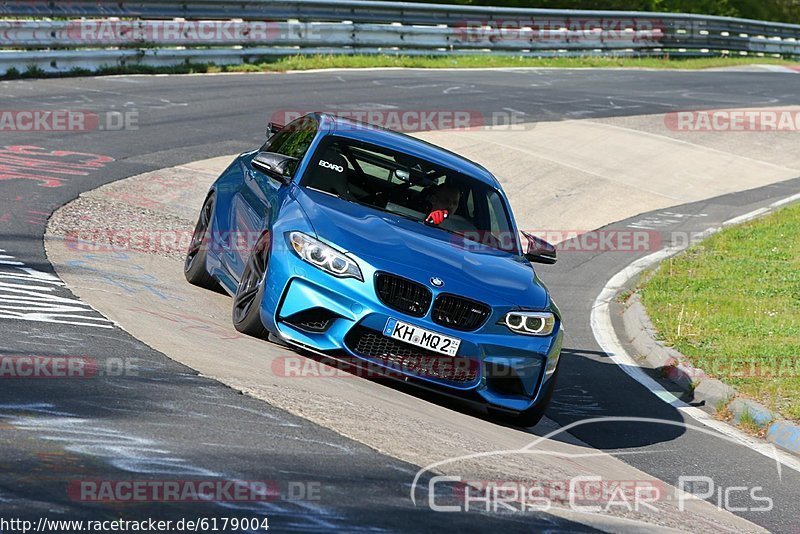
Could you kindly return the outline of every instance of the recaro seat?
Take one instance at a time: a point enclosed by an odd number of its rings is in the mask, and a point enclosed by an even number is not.
[[[314,171],[314,179],[310,185],[315,189],[334,194],[346,199],[351,199],[351,194],[349,189],[348,172],[348,164],[344,157],[338,152],[331,147],[327,149],[316,164],[318,166]],[[327,162],[328,165],[320,165],[321,162]],[[340,172],[338,168],[344,169]]]

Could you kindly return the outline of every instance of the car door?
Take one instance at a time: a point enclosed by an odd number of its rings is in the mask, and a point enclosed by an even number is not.
[[[235,231],[232,260],[233,264],[229,266],[229,271],[239,279],[254,244],[276,215],[275,211],[280,204],[279,195],[285,187],[281,180],[271,176],[252,165],[254,154],[240,160],[241,170],[243,178],[239,191],[234,195],[232,205],[233,227]],[[311,117],[304,117],[286,126],[267,141],[260,151],[272,152],[296,158],[298,165],[306,154],[316,134],[317,122]],[[297,166],[289,170],[292,175]]]

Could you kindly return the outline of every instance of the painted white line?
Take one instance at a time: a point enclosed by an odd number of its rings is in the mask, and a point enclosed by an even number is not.
[[[781,206],[800,200],[800,193],[799,193],[786,198],[775,202],[771,204],[770,203],[770,207],[774,207],[773,208]]]
[[[703,410],[688,405],[666,389],[646,373],[624,348],[616,334],[611,319],[610,304],[630,279],[652,266],[685,249],[687,245],[676,247],[668,247],[633,262],[610,279],[596,299],[592,307],[590,322],[594,337],[604,352],[629,376],[644,386],[662,401],[673,406],[682,413],[734,440],[744,446],[800,473],[800,459],[779,450],[773,445],[748,435],[729,424],[715,419]],[[777,207],[799,199],[800,195],[794,195],[772,204],[767,208],[761,208],[723,222],[722,227],[741,222],[747,221],[774,210]],[[703,233],[710,235],[716,232],[719,228],[709,228]]]
[[[766,208],[761,208],[745,214],[741,215],[728,220],[722,223],[722,226],[725,227],[739,224],[750,221],[760,216],[770,212],[772,209],[768,207]]]

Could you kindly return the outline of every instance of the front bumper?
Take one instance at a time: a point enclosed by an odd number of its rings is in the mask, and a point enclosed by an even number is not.
[[[365,281],[337,278],[306,263],[284,248],[273,252],[265,282],[265,295],[261,305],[261,318],[267,328],[289,342],[336,358],[367,363],[370,369],[380,369],[391,377],[407,379],[438,390],[507,410],[522,412],[536,405],[546,390],[559,359],[563,336],[560,320],[551,337],[533,337],[514,334],[498,322],[512,306],[493,306],[491,315],[479,330],[467,332],[447,328],[432,321],[430,311],[423,317],[413,317],[388,307],[378,298],[373,281],[376,270],[368,262],[358,259]],[[382,332],[390,317],[430,331],[461,339],[461,344],[455,357],[435,354],[383,336]],[[422,282],[427,279],[422,273],[412,278],[404,268],[403,276]],[[438,290],[431,288],[435,298]]]

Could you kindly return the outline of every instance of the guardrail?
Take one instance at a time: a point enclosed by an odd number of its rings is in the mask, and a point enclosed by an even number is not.
[[[229,64],[256,60],[260,57],[299,54],[401,54],[408,55],[489,54],[540,56],[567,55],[748,55],[800,56],[800,26],[722,17],[662,13],[524,9],[347,0],[248,0],[139,1],[71,0],[63,2],[32,0],[0,2],[0,62],[0,75],[12,67],[22,71],[33,66],[49,72],[137,63],[160,65],[190,62]]]

